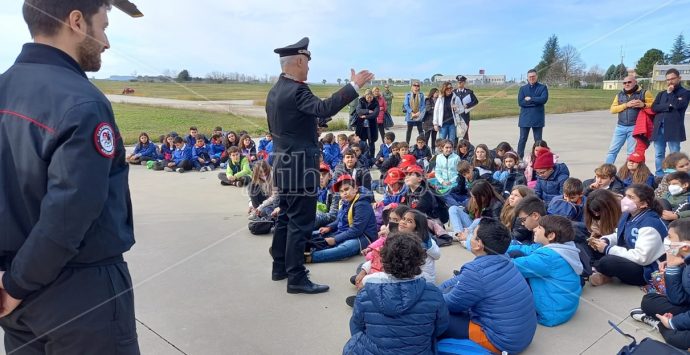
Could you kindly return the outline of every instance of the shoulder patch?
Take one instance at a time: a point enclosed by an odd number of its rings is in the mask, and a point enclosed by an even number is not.
[[[113,128],[108,123],[102,122],[96,128],[94,132],[94,141],[95,147],[99,154],[107,158],[113,158],[115,154],[115,136]]]

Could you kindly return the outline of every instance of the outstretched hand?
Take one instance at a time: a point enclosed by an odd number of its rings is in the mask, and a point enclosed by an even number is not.
[[[368,70],[363,70],[357,73],[356,74],[354,69],[351,69],[351,82],[353,82],[360,88],[364,87],[367,83],[374,79],[374,74],[369,72]]]

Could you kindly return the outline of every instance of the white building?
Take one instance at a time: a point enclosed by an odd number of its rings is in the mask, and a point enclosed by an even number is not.
[[[675,64],[661,65],[655,64],[653,67],[652,78],[651,76],[653,90],[663,90],[667,87],[665,75],[667,70],[674,68],[678,70],[682,79],[684,83],[687,83],[690,78],[690,64]]]
[[[493,75],[479,74],[475,75],[469,74],[459,74],[467,77],[467,84],[472,86],[493,85],[506,85],[506,75]],[[443,75],[441,76],[437,76],[434,78],[434,82],[444,82],[448,81],[452,82],[456,82],[456,75]]]

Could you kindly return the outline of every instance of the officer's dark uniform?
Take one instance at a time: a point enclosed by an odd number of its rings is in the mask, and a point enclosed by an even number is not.
[[[77,62],[65,53],[51,46],[30,43],[25,45],[15,64],[0,77],[0,258],[0,265],[6,272],[2,280],[9,295],[24,301],[15,311],[0,321],[5,333],[5,345],[8,352],[20,348],[16,353],[87,354],[138,354],[131,280],[122,254],[134,244],[132,212],[128,183],[128,166],[125,162],[125,150],[108,100],[87,78]]]
[[[475,94],[471,89],[465,88],[464,90],[456,89],[454,91],[457,96],[462,100],[469,95],[471,101],[467,104],[467,108],[471,108],[477,105],[479,102]],[[469,140],[470,112],[464,113],[464,111],[460,115],[463,120],[467,124],[468,128],[463,138],[461,139]],[[466,82],[467,78],[464,76],[457,75],[456,80]],[[454,145],[457,146],[457,144]]]
[[[288,276],[288,285],[302,285],[309,283],[304,266],[304,257],[305,245],[314,227],[319,179],[319,157],[321,153],[318,147],[317,136],[317,117],[332,117],[359,95],[352,85],[347,85],[325,100],[321,100],[313,94],[306,83],[293,80],[282,74],[267,96],[266,107],[269,129],[273,136],[274,161],[273,165],[275,182],[279,190],[279,202],[280,212],[274,233],[272,246],[273,264],[273,279],[278,280]],[[304,54],[309,58],[307,37],[294,45],[274,50],[282,56]]]

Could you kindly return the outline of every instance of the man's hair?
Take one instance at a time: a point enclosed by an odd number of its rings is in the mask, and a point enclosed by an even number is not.
[[[536,212],[541,216],[545,216],[547,213],[544,202],[536,196],[530,196],[522,199],[515,207],[515,214],[516,216],[523,212],[528,215]]]
[[[536,69],[531,69],[526,73],[530,74],[528,73],[533,73],[537,74],[537,73]]]
[[[665,75],[674,74],[679,77],[680,77],[680,74],[678,70],[674,68],[671,68],[666,71]]]
[[[690,219],[684,218],[675,220],[669,224],[668,229],[673,229],[678,236],[680,241],[690,241]]]
[[[615,165],[611,164],[602,164],[594,170],[596,176],[611,178],[615,177],[617,173],[617,169]]]
[[[410,279],[422,273],[421,266],[425,263],[426,253],[418,239],[415,235],[408,233],[392,233],[386,240],[381,250],[381,259],[385,272],[399,279]]]
[[[51,36],[56,35],[65,21],[68,19],[69,15],[72,11],[80,11],[84,17],[86,23],[90,26],[94,15],[104,6],[109,10],[113,0],[72,0],[68,1],[62,0],[25,0],[23,7],[23,16],[33,39],[38,35]]]
[[[669,183],[674,180],[678,180],[681,184],[690,184],[690,176],[687,172],[677,171],[675,172],[667,175],[666,180]]]
[[[482,241],[484,245],[484,249],[487,254],[494,255],[503,255],[507,250],[511,241],[511,235],[507,228],[499,221],[493,218],[484,217],[480,221],[476,231],[478,239]]]
[[[394,133],[392,132],[387,132],[384,134],[384,138],[388,139],[392,142],[394,142],[396,137]]]
[[[409,144],[406,142],[399,142],[399,148],[408,148],[409,150]]]
[[[173,142],[174,144],[183,143],[184,141],[184,139],[182,137],[178,136],[174,138]]]
[[[569,196],[580,195],[584,193],[584,187],[582,181],[576,178],[569,178],[564,181],[563,187],[563,192],[565,196]]]
[[[228,155],[235,153],[239,153],[240,151],[240,149],[236,146],[232,146],[227,149]]]
[[[563,216],[555,215],[548,215],[540,217],[538,224],[544,228],[544,233],[547,238],[550,233],[554,233],[555,235],[554,243],[566,243],[574,240],[575,232],[571,221]]]

